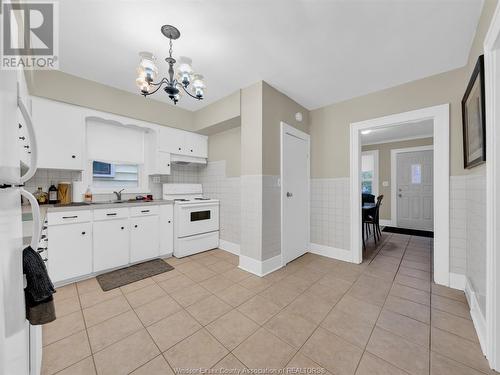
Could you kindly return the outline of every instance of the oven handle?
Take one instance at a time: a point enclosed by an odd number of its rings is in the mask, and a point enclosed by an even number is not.
[[[184,208],[188,208],[197,207],[201,208],[212,207],[218,207],[219,205],[219,203],[217,203],[213,202],[213,203],[200,204],[200,203],[187,204],[183,204],[178,207]]]

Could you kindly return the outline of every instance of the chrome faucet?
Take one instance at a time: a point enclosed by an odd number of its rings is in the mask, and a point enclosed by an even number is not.
[[[119,190],[117,193],[117,191],[113,191],[113,192],[116,196],[118,201],[121,201],[122,199],[122,191],[126,190],[124,189]]]

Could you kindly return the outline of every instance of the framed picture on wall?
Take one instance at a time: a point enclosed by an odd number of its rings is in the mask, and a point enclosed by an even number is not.
[[[485,111],[485,92],[484,69],[484,57],[482,54],[478,59],[473,72],[462,101],[463,135],[464,168],[469,169],[486,162],[486,134],[485,130],[486,126]]]

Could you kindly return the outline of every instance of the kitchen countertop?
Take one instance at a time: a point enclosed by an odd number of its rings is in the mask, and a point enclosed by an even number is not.
[[[75,205],[60,205],[48,204],[40,206],[42,219],[46,217],[46,213],[57,212],[73,211],[86,210],[105,209],[121,207],[153,206],[158,205],[165,205],[172,204],[175,202],[172,200],[155,200],[151,201],[124,201],[123,203],[103,202],[95,202],[91,204]],[[31,208],[28,206],[23,206],[23,221],[28,221],[33,219],[26,217],[31,215]]]

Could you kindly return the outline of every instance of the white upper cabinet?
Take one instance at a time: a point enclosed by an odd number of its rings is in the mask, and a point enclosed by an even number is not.
[[[184,132],[184,139],[185,155],[206,158],[208,157],[208,137],[206,136],[194,133]]]
[[[160,128],[159,143],[158,147],[160,151],[168,152],[174,154],[206,158],[208,157],[207,149],[208,137],[203,135],[165,127]]]
[[[66,169],[67,170],[84,170],[85,129],[82,110],[78,107],[50,100],[42,99],[34,97],[32,100],[32,115],[38,147],[38,168]]]

